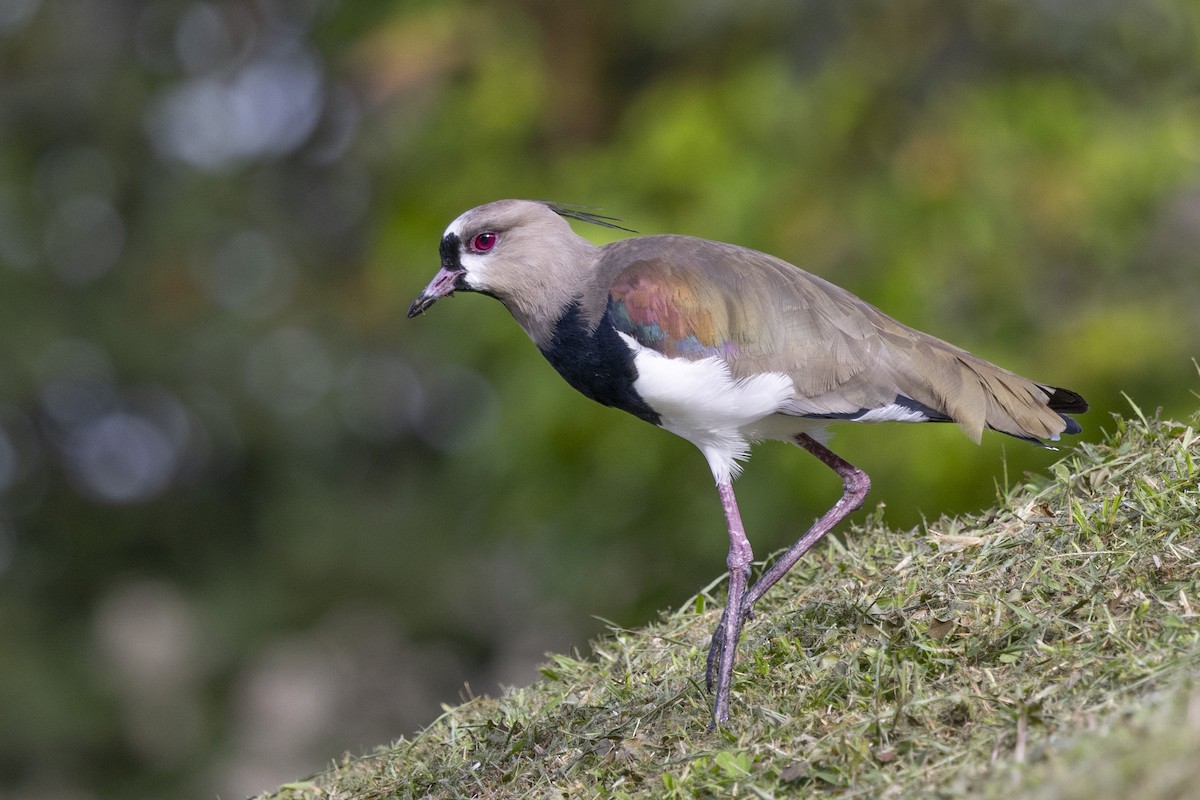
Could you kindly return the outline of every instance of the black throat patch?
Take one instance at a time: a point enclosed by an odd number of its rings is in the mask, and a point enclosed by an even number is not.
[[[636,391],[633,385],[638,376],[633,353],[614,329],[610,313],[607,309],[596,330],[588,331],[582,318],[578,303],[572,303],[556,322],[549,347],[540,349],[549,362],[570,385],[586,396],[604,405],[621,409],[655,425],[661,425],[660,415],[651,408]]]

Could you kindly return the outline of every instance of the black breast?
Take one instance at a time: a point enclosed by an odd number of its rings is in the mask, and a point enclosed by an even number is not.
[[[607,309],[597,328],[593,331],[588,330],[582,318],[578,304],[571,304],[556,322],[550,346],[542,349],[543,355],[567,382],[584,395],[602,404],[621,409],[656,425],[660,424],[660,417],[636,392],[633,385],[638,376],[633,353],[612,326],[610,313]]]

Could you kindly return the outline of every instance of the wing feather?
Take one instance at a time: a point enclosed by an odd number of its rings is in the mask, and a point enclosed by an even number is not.
[[[785,412],[802,416],[844,418],[902,402],[929,409],[932,419],[952,419],[976,442],[986,426],[1026,439],[1052,439],[1079,426],[1049,404],[1055,396],[1072,411],[1087,407],[1079,396],[1015,375],[936,338],[910,328],[839,287],[772,256],[744,248],[683,236],[651,236],[624,240],[603,247],[600,265],[608,295],[603,300],[615,327],[645,346],[670,357],[694,360],[713,357],[726,361],[733,376],[744,378],[768,372],[787,374],[796,388]]]

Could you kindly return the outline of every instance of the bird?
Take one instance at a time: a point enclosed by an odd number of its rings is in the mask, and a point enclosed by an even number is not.
[[[713,696],[709,728],[728,726],[735,655],[743,626],[756,602],[830,530],[863,504],[871,484],[867,474],[828,448],[829,426],[838,423],[953,422],[977,444],[986,428],[1039,445],[1083,430],[1071,415],[1087,411],[1089,405],[1079,393],[1022,377],[900,322],[846,290],[774,256],[745,247],[684,235],[636,235],[599,246],[574,232],[570,219],[632,233],[616,219],[578,205],[513,199],[490,202],[461,213],[445,230],[439,244],[440,268],[407,311],[409,319],[424,313],[441,297],[471,291],[498,299],[562,378],[581,394],[676,434],[698,447],[712,471],[729,538],[727,599],[710,643],[705,666],[706,690]],[[791,442],[814,456],[842,478],[842,496],[751,583],[753,551],[743,525],[732,485],[753,444],[766,440]]]

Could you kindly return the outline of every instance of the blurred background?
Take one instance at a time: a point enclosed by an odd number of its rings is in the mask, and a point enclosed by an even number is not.
[[[1128,403],[1182,417],[1195,409],[1200,340],[1200,5],[1159,0],[818,1],[643,0],[638,2],[281,0],[0,0],[0,796],[15,798],[245,797],[416,730],[461,697],[534,681],[543,652],[585,649],[607,620],[635,626],[682,602],[724,570],[725,532],[707,466],[691,445],[571,392],[494,300],[459,295],[412,322],[403,312],[436,269],[440,232],[462,210],[496,198],[531,197],[594,205],[643,233],[693,233],[772,252],[843,285],[901,319],[1023,373],[1080,391],[1093,403],[1084,438],[1096,440]],[[850,426],[834,439],[839,452],[871,473],[886,522],[917,535],[923,518],[982,508],[1057,456],[993,434],[977,449],[951,426]],[[785,546],[839,494],[836,476],[793,447],[762,445],[738,486],[744,517],[760,557]],[[620,232],[582,226],[579,232],[600,243]]]

